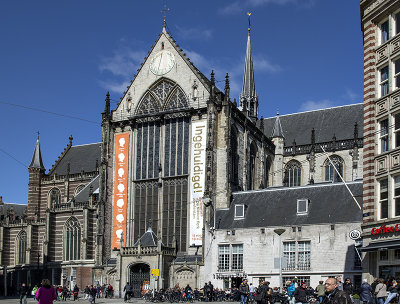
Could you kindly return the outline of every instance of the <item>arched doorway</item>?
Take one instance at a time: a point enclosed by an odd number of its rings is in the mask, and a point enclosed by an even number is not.
[[[150,285],[150,269],[149,265],[143,263],[139,263],[131,266],[129,270],[130,270],[129,279],[129,284],[133,287],[133,291],[134,297],[141,297],[141,294],[146,284]]]

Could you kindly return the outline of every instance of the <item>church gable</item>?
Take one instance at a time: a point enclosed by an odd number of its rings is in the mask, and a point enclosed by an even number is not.
[[[129,117],[133,115],[144,115],[162,111],[192,107],[194,108],[205,107],[209,96],[209,80],[192,64],[172,38],[164,29],[147,57],[138,72],[115,111],[113,111],[113,119],[117,120]]]

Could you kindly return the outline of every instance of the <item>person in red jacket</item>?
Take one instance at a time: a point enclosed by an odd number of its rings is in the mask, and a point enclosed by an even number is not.
[[[42,286],[38,289],[35,295],[35,298],[38,302],[38,304],[52,304],[55,299],[56,301],[57,297],[56,292],[54,288],[51,287],[50,282],[47,278],[42,281]]]

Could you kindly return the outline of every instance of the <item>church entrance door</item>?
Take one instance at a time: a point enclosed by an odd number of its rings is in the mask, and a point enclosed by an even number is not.
[[[129,282],[133,289],[134,298],[135,297],[141,297],[143,291],[149,288],[150,282],[150,269],[149,265],[142,263],[137,263],[139,264],[135,264],[130,267],[130,271]]]

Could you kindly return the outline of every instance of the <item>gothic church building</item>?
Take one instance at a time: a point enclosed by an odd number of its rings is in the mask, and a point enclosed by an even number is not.
[[[102,114],[101,143],[73,147],[72,139],[53,167],[46,174],[38,139],[29,169],[29,189],[27,210],[9,203],[1,205],[0,238],[0,272],[2,283],[11,286],[24,281],[34,284],[44,272],[55,284],[78,284],[80,288],[93,283],[111,283],[118,293],[129,281],[138,295],[145,285],[154,288],[164,288],[178,284],[201,288],[207,275],[205,268],[205,256],[210,245],[210,231],[215,228],[216,212],[230,207],[233,193],[254,191],[275,187],[299,187],[313,183],[351,181],[362,177],[362,108],[360,104],[273,117],[264,119],[259,117],[259,99],[256,91],[249,28],[242,91],[237,101],[230,96],[229,76],[226,75],[224,90],[220,91],[216,86],[213,71],[209,78],[198,70],[167,31],[164,26],[157,40],[115,109],[110,108],[110,94],[106,96],[105,108]],[[334,170],[332,163],[338,168],[338,172]]]

